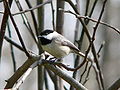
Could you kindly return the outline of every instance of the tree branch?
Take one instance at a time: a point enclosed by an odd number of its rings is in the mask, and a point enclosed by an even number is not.
[[[22,11],[12,14],[13,15],[19,15],[17,14],[25,13],[31,11],[35,9],[37,9],[45,5],[46,4],[51,3],[52,0],[47,0],[47,1],[34,7],[26,10]]]
[[[12,16],[8,5],[7,0],[4,0],[4,3],[5,7],[7,10],[10,16],[12,22],[16,31],[21,44],[25,52],[26,56],[30,57],[29,56],[29,53],[28,53],[22,38],[18,28],[14,20],[13,16]]]
[[[118,90],[120,87],[120,78],[114,82],[107,90]]]
[[[12,75],[7,81],[6,79],[7,83],[5,87],[5,89],[13,88],[13,86],[17,81],[27,70],[33,63],[41,58],[42,57],[31,52],[29,52],[30,56],[22,66],[18,68],[18,70],[13,74],[15,75]]]
[[[112,29],[118,33],[119,34],[120,34],[120,30],[117,28],[109,24],[102,21],[99,21],[94,19],[87,16],[82,16],[73,12],[69,10],[65,11],[66,10],[59,9],[66,13],[68,13],[72,14],[77,18],[82,18],[87,19],[93,22],[97,22],[95,23],[99,22],[99,23],[108,27]]]
[[[5,32],[7,21],[9,16],[7,8],[6,9],[4,4],[4,8],[5,8],[3,17],[0,29],[0,59],[1,57],[1,53],[3,40],[4,38]],[[14,0],[9,0],[9,5],[11,8],[12,1]],[[3,2],[5,2],[4,0]]]
[[[78,90],[89,90],[85,87],[80,83],[65,73],[60,69],[56,67],[52,66],[54,65],[48,64],[44,64],[45,68],[50,69],[52,71],[57,75],[63,79],[67,82]]]

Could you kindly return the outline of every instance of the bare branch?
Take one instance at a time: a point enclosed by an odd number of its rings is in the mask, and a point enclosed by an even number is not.
[[[26,13],[22,13],[20,14],[23,20],[23,22],[30,33],[33,39],[38,46],[37,41],[34,34],[29,22],[29,21],[26,15],[24,14]],[[19,1],[20,0],[15,0],[17,6],[20,11],[23,11],[23,9]],[[32,18],[35,18],[33,14],[31,12],[32,17]],[[33,21],[34,23],[35,21],[35,25],[38,25],[36,24],[35,19],[33,19]],[[35,31],[36,30],[36,26],[35,27]],[[30,11],[32,12],[34,11]],[[27,4],[27,1],[26,2]],[[29,5],[28,4],[28,6],[29,6]]]
[[[22,48],[19,44],[18,44],[6,36],[5,35],[4,39],[13,45],[17,48],[24,52],[23,46]]]
[[[82,16],[73,12],[69,10],[65,11],[66,10],[59,9],[66,13],[68,13],[72,14],[76,16],[76,18],[82,18],[90,20],[93,22],[97,22],[95,23],[99,22],[99,23],[108,27],[112,29],[118,33],[119,34],[120,34],[120,30],[117,28],[109,24],[102,21],[99,21],[94,19],[87,16]]]
[[[34,7],[23,11],[21,11],[17,13],[11,14],[14,15],[18,15],[19,14],[28,12],[41,7],[45,5],[46,4],[51,3],[52,0],[47,0],[47,1]]]
[[[10,43],[11,54],[12,58],[13,66],[14,73],[16,70],[16,64],[15,55],[13,47],[14,46]],[[11,32],[9,24],[9,21],[7,24],[8,29],[9,37],[12,38]]]
[[[15,22],[14,19],[11,14],[10,10],[8,6],[8,4],[6,0],[4,0],[4,3],[5,7],[7,10],[10,16],[12,22],[16,31],[20,41],[25,52],[26,56],[30,57],[29,56],[29,53],[27,51],[23,41],[21,35]]]
[[[107,0],[104,0],[103,4],[102,9],[99,16],[98,21],[93,29],[94,29],[92,37],[92,40],[90,44],[92,44],[92,46],[95,39],[96,32],[99,25],[99,23],[103,15],[106,3],[107,3]],[[99,71],[99,75],[102,88],[102,90],[106,89],[104,87],[103,75],[99,64],[98,59],[94,59],[94,61],[96,64],[97,68]]]
[[[87,74],[85,78],[85,82],[84,80],[83,85],[90,79],[88,78],[90,73],[91,68],[93,64],[92,60],[91,62],[91,65],[89,66]]]
[[[27,70],[33,63],[41,58],[42,57],[31,52],[30,53],[29,52],[30,56],[22,66],[18,68],[18,70],[14,73],[15,74],[11,76],[7,81],[7,86],[6,84],[5,89],[8,89],[13,87],[13,86],[17,81]]]
[[[114,82],[107,90],[118,90],[120,87],[120,78]]]
[[[3,17],[0,29],[0,57],[1,59],[1,55],[2,45],[5,33],[6,26],[9,15],[7,9],[7,7],[6,9],[4,4],[4,8],[5,8]],[[11,0],[10,5],[11,7],[12,0]],[[4,1],[3,0],[3,2],[4,2]]]
[[[18,90],[20,86],[25,80],[31,72],[33,69],[31,68],[29,68],[25,73],[20,81],[19,80],[15,86],[16,89]]]
[[[58,9],[60,8],[64,9],[65,2],[61,0],[57,0],[57,10],[56,23],[56,31],[61,34],[63,34],[63,29],[64,17],[64,13]]]
[[[55,30],[55,22],[54,24],[55,19],[54,14],[55,12],[52,1],[51,3],[51,7],[52,15],[52,20],[53,30]]]
[[[97,53],[98,57],[100,57],[100,53],[102,49],[105,44],[105,41],[103,41]]]
[[[88,65],[88,61],[87,61],[83,72],[80,76],[80,81],[79,82],[83,81],[82,80],[83,75],[84,75],[87,70]]]
[[[45,68],[49,69],[55,73],[57,75],[63,79],[67,82],[78,90],[89,90],[87,88],[82,85],[82,84],[78,82],[74,79],[65,73],[60,69],[56,67],[55,67],[52,65],[48,64],[44,64]]]

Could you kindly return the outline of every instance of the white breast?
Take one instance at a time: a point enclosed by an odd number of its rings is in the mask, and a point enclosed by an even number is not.
[[[66,46],[59,45],[56,43],[57,44],[53,43],[55,44],[52,43],[47,45],[42,46],[43,50],[47,52],[57,58],[61,58],[69,54],[70,52],[70,48]]]

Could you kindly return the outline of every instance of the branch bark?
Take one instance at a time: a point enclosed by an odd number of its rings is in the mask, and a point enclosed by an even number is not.
[[[5,10],[4,13],[1,25],[0,32],[0,58],[1,56],[2,45],[5,33],[6,26],[9,15],[7,9],[5,8],[5,4],[4,6]],[[11,8],[12,1],[14,0],[9,0],[9,5]],[[4,0],[2,1],[5,2]]]
[[[114,82],[107,90],[118,90],[120,87],[120,78]]]
[[[77,89],[75,90],[89,90],[80,83],[65,73],[60,69],[56,67],[53,67],[55,66],[48,64],[43,65],[46,66],[44,67],[52,71],[57,75],[63,79],[71,85]]]
[[[17,81],[27,70],[34,62],[40,59],[40,56],[38,55],[32,54],[34,53],[30,53],[29,52],[30,56],[22,66],[18,68],[18,70],[13,74],[15,75],[12,75],[7,81],[7,85],[6,83],[5,89],[13,88],[14,85]],[[22,61],[22,60],[21,59],[21,61]]]

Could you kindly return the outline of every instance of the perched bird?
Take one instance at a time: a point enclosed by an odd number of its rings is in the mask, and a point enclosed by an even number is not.
[[[41,45],[44,51],[48,52],[48,53],[57,58],[60,59],[71,53],[75,53],[83,57],[86,57],[84,56],[86,55],[81,52],[80,51],[75,45],[63,36],[55,31],[51,30],[47,30],[49,29],[42,31],[38,37],[40,39]]]

